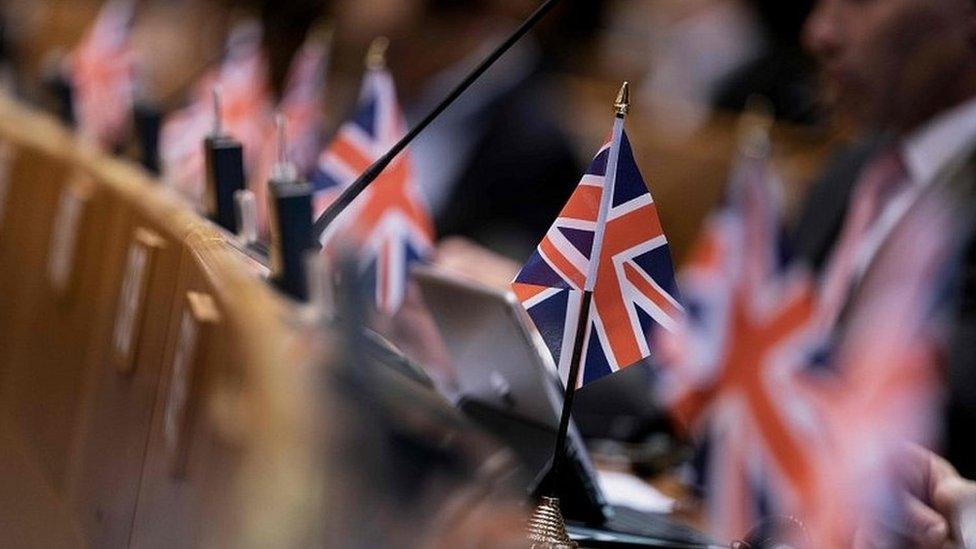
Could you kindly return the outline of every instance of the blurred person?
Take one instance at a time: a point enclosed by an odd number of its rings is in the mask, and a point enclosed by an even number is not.
[[[30,101],[38,101],[42,74],[52,63],[53,59],[61,56],[78,41],[97,12],[101,2],[94,0],[79,0],[69,3],[50,0],[5,0],[0,4],[0,8],[5,24],[5,37],[20,77],[20,91]]]
[[[145,71],[141,76],[144,88],[141,92],[151,101],[160,102],[165,109],[172,109],[185,99],[185,95],[203,72],[218,64],[223,54],[225,39],[235,22],[245,18],[260,19],[264,32],[264,45],[269,57],[272,87],[278,95],[283,91],[285,79],[292,59],[308,32],[324,12],[326,0],[292,0],[284,3],[265,0],[140,0],[135,32],[137,45],[147,60]],[[185,24],[192,19],[193,25]]]
[[[812,8],[813,0],[794,0],[788,3],[777,0],[747,0],[743,3],[753,11],[758,22],[760,46],[753,59],[739,66],[716,84],[712,97],[712,103],[718,108],[740,112],[744,110],[750,98],[758,94],[770,100],[776,119],[797,124],[814,124],[819,122],[819,111],[815,94],[816,87],[812,63],[801,47],[802,26]]]
[[[651,71],[643,89],[643,97],[657,111],[654,115],[669,125],[669,129],[691,133],[706,125],[715,110],[742,112],[751,96],[760,95],[770,100],[776,119],[796,124],[812,124],[818,121],[811,64],[800,46],[800,29],[811,5],[811,0],[787,2],[772,0],[697,0],[693,2],[657,3],[651,15]]]
[[[840,117],[860,130],[864,141],[840,156],[812,190],[794,233],[798,252],[822,272],[826,300],[835,302],[840,322],[844,322],[844,309],[855,298],[859,281],[890,234],[934,180],[949,180],[973,197],[976,144],[976,4],[970,0],[818,0],[805,28],[805,43],[822,67],[828,98]],[[915,462],[926,481],[915,485],[912,529],[937,547],[950,538],[966,547],[975,542],[961,530],[973,527],[976,485],[964,479],[976,475],[976,449],[972,435],[976,420],[976,369],[973,334],[976,329],[976,279],[972,275],[976,262],[976,248],[971,244],[966,247],[965,271],[959,285],[959,306],[948,354],[948,403],[946,426],[947,462],[926,450],[915,453]]]
[[[0,92],[5,92],[13,95],[16,91],[17,83],[17,57],[15,45],[11,39],[11,22],[9,14],[0,6]]]
[[[651,70],[642,90],[642,97],[654,111],[652,116],[670,130],[689,134],[697,130],[708,121],[712,110],[712,97],[720,84],[740,67],[758,58],[763,47],[759,22],[754,12],[741,0],[697,0],[692,2],[660,3],[651,15],[651,27],[649,33],[651,39],[650,60]]]
[[[558,121],[559,96],[553,86],[542,50],[532,37],[526,37],[508,53],[410,146],[415,169],[440,237],[462,236],[514,258],[526,255],[565,202],[579,169],[579,162]],[[535,5],[521,0],[336,0],[334,10],[340,43],[356,44],[361,53],[373,37],[383,35],[390,37],[388,61],[403,103],[408,125],[418,123],[518,22],[512,15],[525,16]]]
[[[163,111],[175,109],[185,100],[190,88],[203,72],[218,62],[223,52],[225,37],[232,23],[232,19],[222,2],[190,0],[157,0],[141,3],[135,24],[134,40],[144,64],[139,75],[140,99],[159,106]],[[195,21],[195,25],[185,25],[186,19]]]
[[[285,91],[290,68],[296,52],[300,49],[309,33],[318,26],[326,25],[325,12],[329,0],[290,0],[286,2],[277,2],[269,0],[258,0],[260,17],[265,29],[265,42],[269,60],[271,85],[276,95],[280,97]]]

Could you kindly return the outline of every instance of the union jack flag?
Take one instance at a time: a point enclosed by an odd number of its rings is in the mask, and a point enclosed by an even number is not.
[[[216,88],[220,89],[223,131],[242,142],[244,151],[245,169],[247,173],[254,173],[268,137],[267,128],[271,125],[273,106],[268,80],[267,61],[261,45],[262,31],[258,22],[248,20],[235,26],[228,39],[225,57],[220,67],[208,72],[196,86],[188,106],[166,118],[163,125],[160,140],[160,153],[164,180],[197,205],[201,204],[205,185],[203,141],[214,130],[214,118],[211,93]]]
[[[284,95],[278,109],[289,120],[288,131],[288,142],[289,158],[300,174],[309,174],[313,169],[322,147],[323,128],[325,124],[324,107],[324,95],[330,52],[329,38],[321,33],[313,32],[296,54],[289,71]]]
[[[133,0],[110,0],[103,5],[93,26],[89,29],[79,45],[67,59],[65,69],[73,90],[72,96],[74,115],[80,132],[105,149],[112,149],[122,144],[132,112],[135,84],[137,55],[131,39],[135,5]]]
[[[950,270],[958,268],[956,211],[941,192],[924,195],[900,222],[870,265],[846,314],[845,324],[839,335],[833,376],[813,378],[806,386],[807,396],[818,411],[819,439],[809,446],[818,491],[811,494],[802,513],[810,527],[813,546],[851,546],[859,526],[904,523],[905,462],[911,444],[929,447],[938,442],[933,435],[939,430],[940,362],[948,332],[944,308],[944,283]],[[880,545],[898,545],[882,543],[885,532],[871,532]]]
[[[933,411],[933,340],[925,326],[936,293],[933,284],[948,255],[948,222],[944,212],[928,206],[912,213],[892,237],[865,278],[845,326],[829,324],[813,279],[803,265],[788,261],[779,232],[779,215],[770,168],[763,158],[742,158],[732,178],[728,205],[707,220],[704,232],[681,279],[688,313],[677,331],[665,334],[659,395],[681,427],[708,443],[707,510],[713,533],[727,539],[739,539],[769,516],[795,516],[807,529],[793,544],[800,547],[850,546],[855,528],[897,515],[894,468],[897,447],[904,442],[928,443]]]
[[[599,151],[557,219],[512,284],[513,290],[546,342],[564,382],[568,381],[583,292],[592,290],[592,302],[584,340],[578,387],[635,364],[651,355],[654,331],[674,329],[682,313],[668,244],[659,220],[656,205],[638,169],[622,120],[618,119],[611,138]],[[606,199],[605,217],[600,218],[601,202]]]
[[[705,232],[681,278],[688,312],[679,330],[667,335],[660,385],[661,397],[681,426],[709,441],[708,486],[708,514],[715,534],[732,539],[742,537],[766,515],[770,507],[796,509],[796,502],[812,489],[811,467],[796,422],[804,416],[794,380],[815,353],[819,341],[814,284],[802,269],[785,268],[779,237],[779,215],[768,166],[763,158],[743,157],[735,170],[730,188],[729,205],[706,221]]]
[[[434,229],[413,175],[409,154],[405,151],[398,156],[322,237],[323,248],[331,253],[339,246],[352,245],[357,249],[365,276],[374,284],[376,308],[389,316],[396,312],[404,299],[410,267],[429,256],[433,246]],[[398,105],[392,76],[384,69],[370,69],[365,76],[359,102],[353,119],[344,124],[333,141],[322,153],[312,179],[316,193],[314,207],[316,215],[321,214],[336,197],[375,161],[388,151],[405,133],[405,124]]]

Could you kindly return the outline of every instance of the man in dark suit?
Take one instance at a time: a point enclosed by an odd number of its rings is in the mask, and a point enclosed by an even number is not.
[[[553,65],[561,57],[547,48],[546,29],[564,31],[576,10],[590,11],[600,2],[566,3],[547,17],[543,25],[521,40],[410,144],[413,169],[439,238],[458,237],[512,258],[521,259],[529,255],[574,188],[583,166],[566,131],[565,101]],[[335,60],[336,70],[342,73],[346,50],[355,59],[350,70],[359,73],[362,52],[377,35],[391,38],[387,58],[408,127],[417,124],[472,69],[537,5],[532,0],[328,0],[338,29]],[[583,39],[573,42],[558,41],[563,56]]]
[[[844,306],[856,295],[858,282],[889,234],[919,197],[939,181],[954,181],[955,187],[973,187],[971,172],[976,163],[976,3],[971,0],[819,0],[806,26],[805,43],[821,64],[829,98],[838,113],[868,138],[837,159],[811,192],[794,234],[799,253],[821,271],[826,301],[842,320]],[[976,513],[976,485],[963,479],[976,475],[976,284],[976,244],[972,244],[966,258],[948,364],[949,399],[946,428],[947,456],[953,465],[930,453],[920,452],[918,465],[924,479],[913,511],[918,545],[941,546],[939,537],[953,530],[957,542],[963,542],[965,524],[973,529],[974,519],[962,517],[962,513]]]
[[[463,237],[509,257],[521,259],[531,252],[569,197],[583,167],[560,119],[560,106],[565,103],[551,69],[554,58],[539,34],[525,37],[410,146],[414,166],[440,237]],[[450,89],[458,80],[511,31],[513,23],[508,17],[526,14],[533,5],[493,0],[413,0],[420,7],[409,36],[391,43],[390,65],[401,92],[408,124],[418,122]],[[555,12],[556,21],[568,14]]]

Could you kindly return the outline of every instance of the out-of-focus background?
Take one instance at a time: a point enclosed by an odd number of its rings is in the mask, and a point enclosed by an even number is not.
[[[763,0],[594,0],[563,3],[412,147],[418,174],[440,236],[463,235],[517,260],[522,260],[551,222],[575,184],[581,169],[608,133],[610,106],[622,79],[634,83],[634,104],[628,128],[640,165],[656,199],[677,262],[681,262],[703,216],[719,199],[735,144],[736,114],[755,93],[769,98],[776,116],[775,157],[786,191],[787,211],[792,210],[813,172],[840,134],[818,107],[817,88],[811,64],[800,48],[801,25],[813,2]],[[143,59],[140,94],[170,110],[181,105],[191,84],[220,57],[227,30],[239,19],[255,15],[263,21],[273,89],[280,93],[292,57],[310,29],[327,25],[335,30],[330,74],[324,89],[329,134],[348,117],[354,104],[367,48],[377,35],[390,38],[388,61],[409,123],[420,119],[479,58],[537,6],[530,0],[314,0],[225,2],[197,0],[147,0],[140,2],[135,34]],[[21,77],[18,85],[24,97],[45,103],[44,77],[77,42],[102,3],[88,0],[6,0],[3,4],[5,57]]]
[[[285,302],[241,263],[264,275],[260,247],[219,232],[176,198],[165,172],[159,178],[89,151],[84,131],[78,130],[78,155],[88,171],[113,184],[93,202],[108,221],[88,220],[83,288],[72,303],[35,287],[32,269],[43,270],[52,238],[36,231],[54,218],[55,188],[26,215],[0,253],[18,288],[47,308],[26,300],[0,321],[0,343],[10,342],[10,389],[16,420],[43,435],[30,443],[58,483],[55,495],[76,506],[88,540],[199,539],[201,534],[307,546],[308,539],[357,539],[360,546],[465,546],[421,542],[466,535],[523,544],[524,486],[507,474],[513,458],[469,422],[479,411],[453,409],[450,367],[441,368],[436,326],[420,307],[406,307],[405,325],[377,326],[399,349],[356,333],[360,303],[347,303],[346,331],[309,316],[311,307]],[[774,118],[771,155],[788,221],[797,215],[803,195],[832,151],[849,141],[844,123],[823,109],[815,68],[801,46],[802,27],[814,0],[570,0],[563,2],[409,147],[413,168],[440,241],[433,261],[506,291],[514,273],[543,237],[611,130],[614,101],[623,81],[632,84],[627,133],[656,204],[677,267],[685,263],[705,217],[722,199],[743,132],[742,114],[761,97]],[[309,36],[331,35],[327,75],[319,91],[325,123],[318,150],[354,115],[370,47],[379,36],[390,40],[385,57],[408,126],[415,124],[541,2],[532,0],[137,0],[132,37],[138,58],[135,97],[166,120],[195,100],[200,113],[200,84],[226,56],[228,39],[240,21],[260,20],[273,102],[260,94],[258,139],[274,145],[269,112],[285,92],[292,63]],[[691,455],[652,398],[649,362],[581,389],[573,417],[601,469],[657,477],[668,507],[696,495],[686,467]],[[97,0],[0,0],[0,83],[23,103],[54,113],[66,110],[55,84],[105,2]],[[182,349],[184,293],[209,293],[227,319],[202,367],[214,379],[191,437],[197,445],[189,481],[170,472],[170,451],[160,418]],[[156,227],[168,244],[160,249],[142,336],[157,346],[137,357],[134,374],[106,367],[131,230]],[[25,154],[15,167],[20,205],[36,200],[29,178],[32,158]],[[56,324],[91,331],[54,343],[43,336]],[[476,326],[479,335],[514,324],[507,308],[491,327]],[[133,213],[114,224],[116,190]],[[249,169],[269,146],[253,152],[239,135]],[[110,151],[140,161],[135,143]],[[204,130],[186,140],[199,157]],[[62,135],[37,118],[44,138]],[[21,119],[11,114],[0,119],[6,132]],[[687,522],[704,527],[700,513],[688,513]],[[15,493],[0,503],[20,510]],[[83,361],[73,361],[76,348],[89,349]],[[215,522],[202,509],[232,518]],[[489,502],[483,517],[472,501]],[[209,258],[233,251],[233,260]],[[512,389],[502,377],[494,389]]]

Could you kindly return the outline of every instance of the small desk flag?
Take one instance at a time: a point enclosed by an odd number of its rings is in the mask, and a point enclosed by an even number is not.
[[[804,271],[786,267],[780,244],[780,217],[771,174],[765,157],[741,157],[732,177],[727,205],[707,219],[704,232],[681,279],[688,312],[680,330],[668,335],[665,356],[674,351],[675,360],[665,360],[660,373],[662,399],[680,425],[709,441],[708,480],[708,514],[713,533],[732,540],[742,536],[764,519],[770,505],[787,508],[812,489],[812,475],[804,438],[791,418],[804,408],[797,403],[796,385],[788,382],[807,363],[819,344],[813,280]]]
[[[933,379],[935,368],[933,309],[939,286],[939,274],[949,263],[950,210],[931,197],[903,220],[866,276],[844,324],[826,323],[816,283],[804,265],[787,258],[779,229],[781,221],[766,157],[743,157],[733,175],[727,205],[707,219],[704,232],[681,279],[688,312],[679,328],[662,341],[659,396],[678,424],[699,440],[707,440],[706,503],[711,532],[723,539],[738,539],[773,516],[787,516],[802,527],[796,532],[781,532],[794,547],[851,547],[855,529],[899,516],[896,492],[898,455],[906,443],[930,443],[935,412]]]
[[[161,133],[160,150],[164,181],[173,186],[195,204],[201,204],[205,182],[203,147],[203,141],[215,128],[214,111],[211,100],[213,90],[219,86],[223,113],[223,130],[243,144],[246,171],[253,174],[266,139],[271,138],[266,129],[273,126],[273,105],[269,86],[267,61],[261,46],[262,32],[260,25],[256,21],[248,20],[235,26],[228,39],[226,54],[221,66],[205,75],[195,88],[189,105],[165,119]]]
[[[682,314],[669,247],[658,217],[656,205],[639,171],[623,126],[623,119],[618,117],[611,138],[599,151],[557,219],[513,283],[513,290],[546,342],[564,382],[568,379],[583,291],[592,291],[592,304],[585,336],[578,387],[635,364],[651,355],[653,335],[658,329],[672,330]],[[606,199],[605,215],[601,216],[601,202]]]
[[[331,38],[325,33],[312,31],[309,37],[295,55],[290,67],[285,90],[277,111],[287,122],[284,139],[287,150],[279,152],[279,140],[274,136],[275,126],[268,126],[259,166],[249,179],[250,190],[254,193],[258,209],[258,223],[261,234],[267,232],[267,187],[275,165],[283,152],[300,177],[308,176],[315,167],[317,158],[322,148],[325,122],[324,107],[325,84],[328,65]]]
[[[288,119],[288,157],[295,166],[299,174],[306,175],[313,169],[322,147],[322,140],[325,122],[324,107],[324,92],[331,48],[330,36],[317,32],[313,32],[295,55],[290,67],[283,96],[278,111]]]
[[[81,42],[68,58],[65,67],[67,75],[73,89],[73,108],[79,131],[92,139],[104,149],[111,150],[121,145],[125,137],[125,133],[133,112],[137,56],[131,39],[135,5],[134,0],[109,0],[102,7],[93,26],[88,30]]]
[[[388,315],[395,314],[404,298],[410,267],[429,256],[433,248],[434,228],[414,176],[409,155],[405,150],[323,235],[321,241],[326,252],[335,251],[337,247],[354,246],[360,257],[362,268],[373,288],[377,310]],[[313,212],[318,216],[363,172],[394,145],[405,133],[405,124],[397,100],[395,87],[391,75],[382,67],[373,67],[367,71],[354,117],[343,125],[334,140],[322,153],[312,179],[316,194]]]

